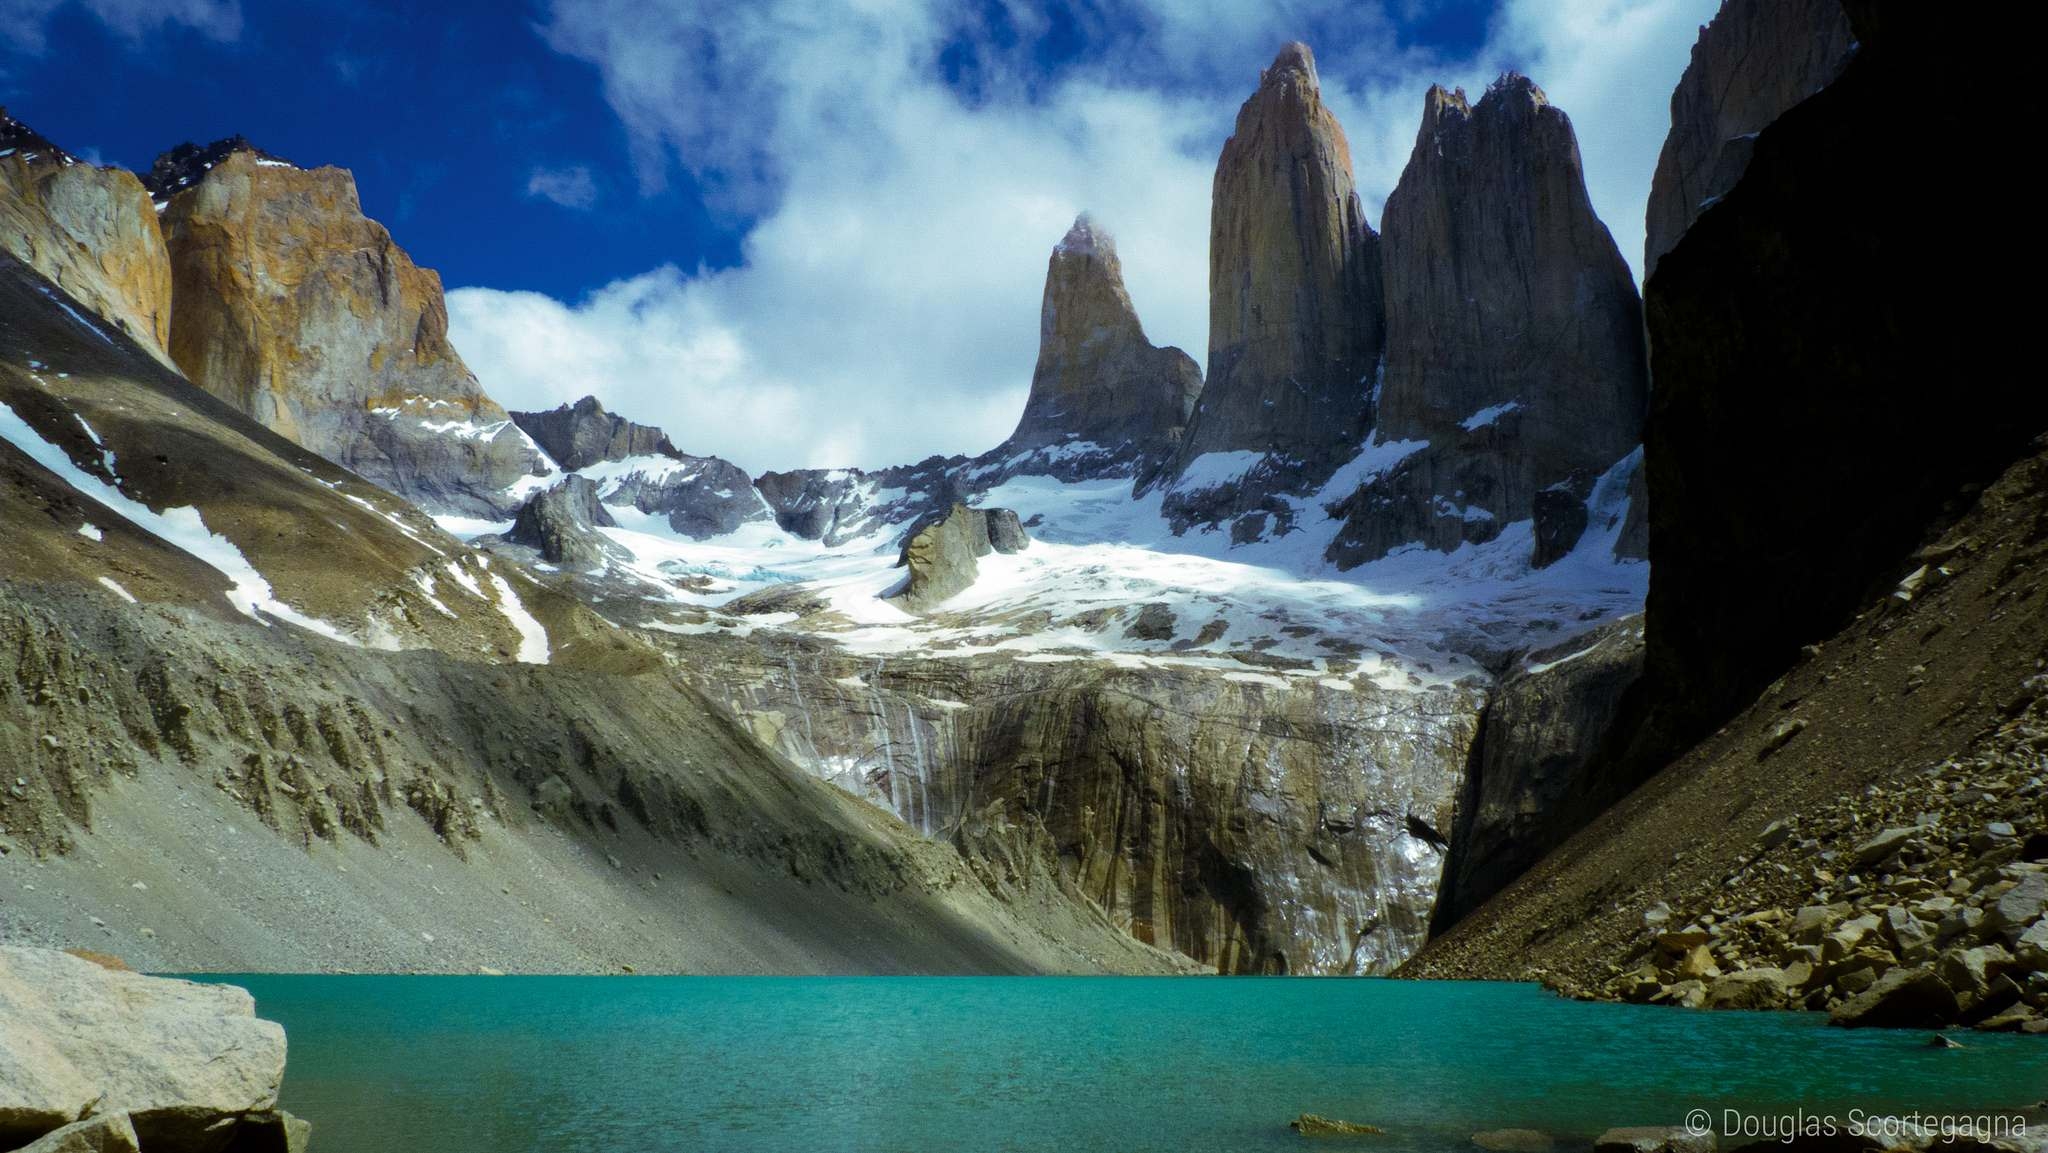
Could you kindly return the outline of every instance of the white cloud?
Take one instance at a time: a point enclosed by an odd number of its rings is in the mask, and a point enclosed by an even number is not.
[[[215,40],[232,41],[240,36],[242,17],[239,0],[74,0],[114,32],[134,42],[174,24],[186,25]],[[0,40],[25,53],[39,54],[46,49],[46,23],[50,15],[72,0],[0,0]]]
[[[592,174],[587,167],[578,165],[564,168],[537,167],[530,173],[526,187],[526,195],[548,200],[560,206],[576,210],[587,210],[596,203],[598,192]]]
[[[544,34],[556,49],[594,62],[629,137],[642,189],[661,189],[680,164],[709,192],[715,209],[753,220],[738,268],[694,273],[665,268],[611,286],[572,306],[535,295],[463,288],[449,297],[456,341],[489,390],[511,407],[548,406],[593,391],[622,414],[663,425],[686,450],[725,454],[751,469],[903,462],[934,452],[978,452],[1004,437],[1021,409],[1035,354],[1046,255],[1078,211],[1087,207],[1116,235],[1132,297],[1154,341],[1206,354],[1208,201],[1215,157],[1260,69],[1285,39],[1306,35],[1316,47],[1327,98],[1346,127],[1371,220],[1408,159],[1428,82],[1479,87],[1510,65],[1530,73],[1575,120],[1596,203],[1632,263],[1640,257],[1643,203],[1674,86],[1699,22],[1711,15],[1714,0],[1506,0],[1480,53],[1457,61],[1399,45],[1380,6],[1341,0],[1177,0],[1090,7],[1087,52],[1050,78],[1037,75],[1027,49],[1044,18],[1016,4],[1006,11],[1019,36],[995,36],[940,0],[860,0],[830,7],[791,0],[716,6],[643,0],[559,1]],[[975,85],[967,98],[943,81],[941,52],[972,46]]]

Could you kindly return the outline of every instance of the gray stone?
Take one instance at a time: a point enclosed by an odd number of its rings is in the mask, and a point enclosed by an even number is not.
[[[557,485],[534,495],[521,507],[505,539],[537,549],[546,562],[589,566],[601,563],[616,550],[597,529],[617,524],[599,500],[595,483],[581,475],[570,475]]]
[[[1595,1153],[1711,1153],[1716,1143],[1712,1133],[1696,1134],[1683,1127],[1622,1127],[1606,1130],[1595,1141]]]
[[[1124,635],[1133,639],[1155,641],[1171,640],[1174,636],[1176,617],[1171,607],[1163,602],[1144,604],[1136,618],[1124,629]]]
[[[216,1121],[220,1115],[274,1109],[285,1062],[285,1033],[276,1023],[255,1018],[253,1000],[246,990],[117,972],[65,953],[0,945],[0,1090],[0,1133],[42,1133],[80,1118],[87,1110],[128,1113],[146,1147],[160,1139],[170,1148]]]
[[[139,1153],[140,1148],[137,1136],[128,1114],[117,1112],[87,1118],[47,1133],[32,1143],[20,1149],[17,1153]]]
[[[1873,985],[1835,1008],[1830,1015],[1830,1024],[1847,1027],[1935,1028],[1954,1022],[1961,1011],[1956,995],[1930,968],[1895,968],[1877,979]]]
[[[573,471],[601,462],[656,455],[680,458],[681,454],[660,428],[636,423],[606,411],[595,396],[587,396],[573,404],[542,412],[511,412],[509,417],[563,469]]]

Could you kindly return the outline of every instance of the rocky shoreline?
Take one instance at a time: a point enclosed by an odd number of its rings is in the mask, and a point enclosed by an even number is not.
[[[287,1054],[283,1027],[255,1016],[253,997],[241,988],[138,975],[110,956],[0,945],[0,1140],[0,1147],[27,1153],[301,1153],[309,1147],[311,1125],[277,1107]]]

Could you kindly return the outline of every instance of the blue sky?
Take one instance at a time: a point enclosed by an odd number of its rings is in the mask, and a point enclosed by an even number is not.
[[[1327,100],[1349,133],[1359,186],[1372,222],[1412,146],[1425,86],[1436,81],[1478,89],[1505,67],[1527,71],[1577,123],[1592,197],[1630,261],[1639,259],[1642,206],[1674,83],[1713,0],[758,0],[739,5],[696,0],[438,0],[433,5],[264,0],[0,0],[0,102],[62,146],[138,169],[171,144],[239,133],[294,161],[351,168],[367,211],[449,286],[454,340],[490,392],[512,407],[543,407],[594,391],[616,410],[664,425],[686,450],[724,454],[751,468],[890,462],[989,447],[1014,423],[1032,372],[1045,255],[1078,210],[1089,209],[1118,236],[1130,290],[1153,339],[1205,356],[1208,179],[1236,108],[1282,42],[1301,37],[1316,49]]]
[[[60,6],[47,17],[43,52],[0,54],[0,104],[62,146],[140,171],[160,152],[184,140],[209,141],[237,133],[302,165],[334,164],[352,170],[367,214],[387,224],[419,262],[441,271],[449,284],[538,290],[566,299],[669,260],[689,266],[734,263],[745,221],[713,221],[684,173],[665,194],[642,196],[631,169],[626,132],[606,104],[597,68],[552,51],[533,26],[542,14],[526,5],[480,0],[435,0],[432,20],[407,19],[409,5],[304,0],[240,5],[240,30],[230,39],[175,22],[139,39],[115,30],[79,4]],[[589,172],[589,205],[569,209],[528,191],[536,170]],[[81,99],[80,76],[93,76],[90,99]]]

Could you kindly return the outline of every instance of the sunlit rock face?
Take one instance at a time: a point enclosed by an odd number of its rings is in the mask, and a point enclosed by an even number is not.
[[[1855,43],[1841,0],[1724,0],[1718,15],[1701,30],[1688,65],[1671,98],[1671,128],[1660,153],[1647,204],[1643,273],[1646,281],[1699,213],[1734,186],[1750,159],[1758,132],[1788,109],[1813,94],[1839,74]]]
[[[1283,48],[1239,112],[1233,134],[1223,147],[1214,178],[1210,243],[1210,333],[1206,380],[1185,441],[1179,471],[1198,470],[1201,455],[1239,452],[1266,453],[1273,466],[1223,493],[1212,489],[1175,511],[1184,524],[1210,523],[1260,507],[1281,511],[1273,494],[1317,482],[1351,454],[1370,425],[1372,392],[1383,345],[1379,239],[1367,223],[1354,186],[1348,140],[1321,96],[1312,53],[1298,42]]]
[[[1446,686],[1411,692],[1215,669],[1122,667],[1094,660],[1046,663],[1000,657],[859,659],[793,649],[779,661],[752,646],[725,664],[700,664],[691,671],[763,740],[791,761],[889,809],[926,835],[952,841],[995,880],[1024,875],[1044,859],[1128,933],[1229,973],[1368,973],[1389,970],[1421,946],[1444,864],[1443,843],[1484,699],[1478,687]]]
[[[341,168],[301,169],[253,150],[230,148],[217,158],[197,161],[158,185],[169,202],[160,214],[175,277],[170,354],[189,378],[281,434],[430,510],[508,518],[525,497],[519,481],[553,471],[544,456],[484,391],[448,341],[445,305],[438,275],[416,266],[382,226],[362,216],[353,178]]]
[[[1177,448],[1203,381],[1197,364],[1181,349],[1155,347],[1147,338],[1126,289],[1114,238],[1086,214],[1080,216],[1049,258],[1041,312],[1041,344],[1026,408],[1004,448],[1012,452],[1048,447],[1085,446],[1159,460]]]
[[[1572,123],[1528,78],[1509,73],[1472,104],[1462,92],[1431,87],[1413,153],[1385,209],[1383,254],[1388,323],[1386,370],[1374,436],[1378,443],[1413,446],[1403,460],[1346,500],[1347,525],[1330,550],[1332,559],[1347,567],[1416,540],[1440,550],[1485,541],[1552,502],[1568,513],[1583,509],[1597,481],[1639,444],[1648,384],[1641,307],[1629,268],[1589,201]]]
[[[0,109],[0,250],[29,265],[70,296],[87,314],[98,316],[128,335],[153,356],[167,363],[171,302],[171,266],[153,207],[141,181],[125,170],[81,162]]]

